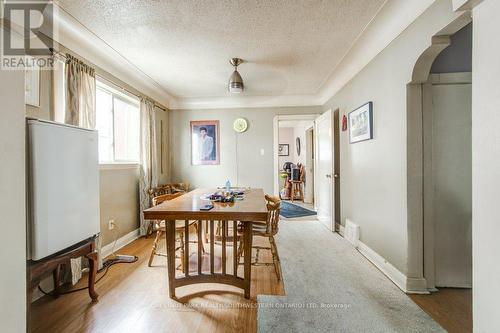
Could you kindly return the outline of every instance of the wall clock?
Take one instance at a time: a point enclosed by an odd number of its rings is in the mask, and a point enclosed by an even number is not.
[[[301,142],[299,137],[297,137],[296,140],[296,145],[297,155],[300,156],[301,150]]]
[[[239,133],[242,133],[246,131],[248,127],[248,123],[246,119],[242,118],[239,118],[234,121],[233,126],[234,130]]]

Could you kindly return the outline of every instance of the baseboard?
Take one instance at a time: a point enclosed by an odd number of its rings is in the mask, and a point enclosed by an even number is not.
[[[115,252],[120,249],[129,244],[135,240],[139,238],[140,234],[139,229],[136,229],[117,239],[114,250]],[[114,241],[109,244],[106,245],[101,248],[101,258],[105,258],[112,254],[113,250]]]
[[[345,234],[345,227],[343,225],[339,225],[339,229],[338,232],[343,238]]]
[[[365,244],[363,242],[359,241],[357,250],[377,267],[380,271],[386,275],[393,283],[405,293],[414,294],[429,294],[426,285],[426,280],[422,278],[409,278],[376,252]]]

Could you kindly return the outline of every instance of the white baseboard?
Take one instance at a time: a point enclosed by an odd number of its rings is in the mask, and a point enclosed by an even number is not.
[[[365,244],[359,240],[359,242],[357,250],[371,262],[394,283],[395,283],[397,287],[401,289],[403,292],[411,294],[429,294],[426,284],[426,280],[422,278],[409,278],[395,267],[389,262],[384,258]]]
[[[339,230],[338,232],[343,238],[345,234],[345,227],[343,225],[339,225]]]
[[[136,229],[117,239],[114,250],[115,252],[120,249],[129,244],[135,240],[139,238],[140,234],[139,229]],[[106,245],[101,248],[101,258],[105,258],[112,254],[113,250],[114,241],[109,244]]]

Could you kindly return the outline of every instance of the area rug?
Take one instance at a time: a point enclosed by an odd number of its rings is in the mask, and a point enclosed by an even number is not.
[[[281,261],[286,296],[274,296],[258,295],[258,332],[379,332],[383,333],[400,332],[445,332],[440,326],[382,273],[342,237],[329,231],[317,221],[291,221],[281,224],[276,240]]]
[[[311,216],[316,215],[316,212],[312,211],[291,203],[282,200],[281,204],[280,215],[286,218],[295,218],[300,217]]]

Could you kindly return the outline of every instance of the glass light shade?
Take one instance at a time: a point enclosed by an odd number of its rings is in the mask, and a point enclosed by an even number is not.
[[[229,80],[228,87],[228,91],[231,93],[239,93],[243,92],[244,88],[243,80],[242,80],[241,76],[237,70],[235,70],[232,74]]]

